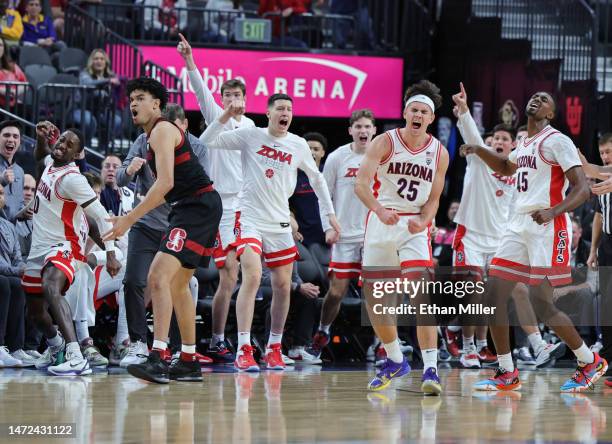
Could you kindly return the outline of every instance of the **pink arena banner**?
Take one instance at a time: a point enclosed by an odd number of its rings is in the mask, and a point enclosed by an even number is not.
[[[230,78],[238,78],[245,82],[247,89],[247,109],[249,113],[265,114],[268,97],[276,92],[290,94],[294,100],[294,113],[298,116],[337,117],[348,117],[353,110],[370,107],[377,118],[392,119],[401,118],[403,70],[403,60],[398,58],[343,56],[302,53],[193,48],[194,58],[208,87],[220,103],[220,85]],[[139,46],[145,58],[179,75],[182,80],[185,93],[185,106],[187,110],[199,110],[198,104],[192,90],[183,60],[174,47],[156,46]]]

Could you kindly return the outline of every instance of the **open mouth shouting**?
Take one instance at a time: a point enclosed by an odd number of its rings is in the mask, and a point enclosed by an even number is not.
[[[422,122],[418,121],[413,121],[411,124],[411,128],[415,130],[419,130],[422,126]]]
[[[287,130],[289,126],[289,118],[283,117],[282,116],[279,120],[279,126],[284,129]]]

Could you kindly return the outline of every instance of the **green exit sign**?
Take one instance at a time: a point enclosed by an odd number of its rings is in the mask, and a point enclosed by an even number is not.
[[[270,43],[272,31],[271,21],[266,19],[242,18],[237,18],[235,21],[235,37],[237,42],[260,43]]]

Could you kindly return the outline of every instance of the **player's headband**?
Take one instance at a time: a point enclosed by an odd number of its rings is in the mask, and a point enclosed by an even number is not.
[[[433,100],[427,96],[422,94],[418,94],[420,95],[416,95],[409,98],[406,103],[405,108],[409,105],[414,102],[419,102],[429,106],[433,114],[435,111],[435,106]]]

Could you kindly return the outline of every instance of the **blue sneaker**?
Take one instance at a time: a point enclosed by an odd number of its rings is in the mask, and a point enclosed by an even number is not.
[[[435,368],[431,367],[423,372],[421,390],[424,394],[433,395],[438,395],[442,392],[442,388],[440,380],[438,376]]]
[[[566,393],[575,393],[582,392],[588,389],[594,389],[594,384],[606,373],[608,366],[608,362],[597,353],[594,353],[594,362],[583,366],[579,365],[576,370],[574,375],[561,386],[560,391]]]
[[[380,370],[368,385],[368,389],[372,391],[378,391],[387,388],[394,378],[396,379],[410,372],[411,368],[405,356],[402,363],[396,363],[389,359],[387,359]]]

